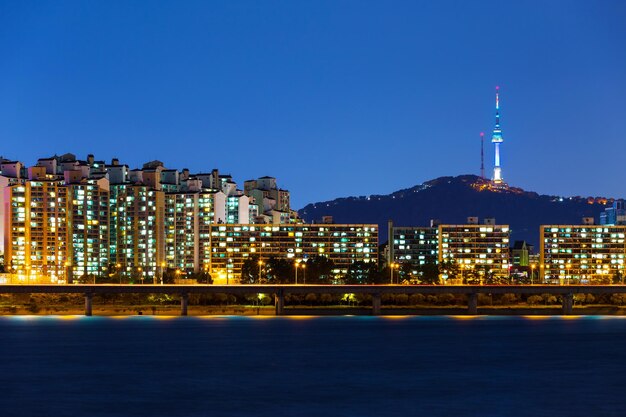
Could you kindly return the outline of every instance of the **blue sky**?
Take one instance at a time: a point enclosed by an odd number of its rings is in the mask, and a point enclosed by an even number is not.
[[[240,180],[266,175],[276,176],[281,186],[292,191],[293,207],[342,196],[383,194],[440,176],[479,172],[479,132],[489,133],[493,126],[494,86],[501,86],[503,176],[510,184],[549,194],[626,196],[624,166],[626,159],[626,3],[618,1],[432,1],[267,1],[150,1],[0,1],[0,155],[33,164],[37,157],[72,152],[83,158],[88,152],[103,160],[118,157],[134,168],[149,160],[160,159],[169,167],[205,171],[216,167]],[[493,168],[493,148],[486,145],[486,169]]]

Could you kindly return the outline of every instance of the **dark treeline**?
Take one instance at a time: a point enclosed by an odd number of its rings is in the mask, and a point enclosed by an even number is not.
[[[4,314],[14,314],[19,305],[34,313],[53,313],[57,307],[59,311],[68,306],[82,306],[85,298],[80,294],[15,294],[11,295],[0,295],[0,311]],[[179,296],[159,294],[104,294],[94,296],[94,305],[105,306],[124,306],[146,311],[157,311],[159,307],[171,307],[180,305]],[[286,294],[285,303],[290,306],[327,307],[370,307],[372,302],[370,294],[324,294],[311,293],[307,294]],[[401,307],[467,307],[467,295],[440,294],[436,295],[412,294],[382,294],[382,305]],[[214,294],[189,294],[189,303],[193,306],[272,306],[274,302],[273,294],[257,293],[236,296],[231,294],[218,293]],[[560,297],[550,294],[535,295],[497,294],[478,294],[478,306],[488,307],[493,306],[559,306],[562,301]],[[616,306],[626,305],[626,294],[605,294],[601,295],[577,294],[573,296],[575,305]]]

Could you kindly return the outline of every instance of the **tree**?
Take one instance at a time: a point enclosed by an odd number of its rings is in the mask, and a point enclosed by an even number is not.
[[[504,285],[509,284],[508,276],[504,275],[497,275],[494,270],[485,266],[485,273],[484,277],[483,282],[488,285]]]
[[[381,268],[377,265],[371,265],[369,273],[369,284],[384,284],[389,283],[390,275],[390,268],[387,266]]]
[[[194,279],[200,284],[212,284],[213,282],[211,275],[206,271],[201,271],[197,272],[193,272],[189,274],[188,273],[188,278],[193,279]]]
[[[333,271],[335,268],[334,262],[327,257],[322,255],[316,255],[306,261],[306,282],[312,284],[333,284],[334,275]]]
[[[131,267],[130,278],[130,283],[132,284],[136,284],[138,283],[143,284],[143,277],[144,271],[142,267],[133,267],[132,269]]]
[[[348,269],[348,271],[344,279],[345,284],[370,284],[372,276],[371,269],[377,265],[370,263],[366,263],[362,261],[358,261],[352,263]]]
[[[177,273],[176,269],[170,268],[166,268],[163,272],[163,283],[166,284],[174,284],[178,274]]]
[[[124,283],[124,274],[121,265],[118,268],[118,264],[109,263],[105,274],[108,278],[102,281],[104,282],[119,283]]]
[[[255,254],[247,258],[242,265],[240,281],[241,284],[256,284],[260,282],[259,269],[259,256]]]
[[[265,276],[267,278],[267,282],[273,284],[280,284],[293,283],[294,281],[293,277],[295,269],[290,261],[281,258],[271,257],[267,262],[265,270],[266,271]]]
[[[429,262],[419,266],[418,270],[420,283],[425,284],[440,284],[439,268],[437,264],[433,262]]]
[[[473,285],[479,285],[481,282],[481,276],[480,271],[476,268],[465,268],[463,271],[463,280],[464,284]]]
[[[92,284],[94,283],[95,275],[91,274],[84,274],[77,279],[78,283],[83,284]]]
[[[398,278],[397,282],[410,282],[414,279],[413,274],[415,269],[413,265],[409,262],[405,262],[400,264],[400,267],[398,271]]]
[[[305,296],[305,301],[310,305],[314,305],[317,301],[318,298],[316,293],[310,293]]]
[[[442,276],[447,277],[444,279],[456,279],[459,275],[459,267],[457,263],[450,261],[446,261],[439,264],[439,272]]]

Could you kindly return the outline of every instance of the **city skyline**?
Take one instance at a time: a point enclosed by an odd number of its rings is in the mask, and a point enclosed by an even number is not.
[[[555,2],[543,6],[540,15],[530,6],[486,2],[478,8],[460,3],[428,4],[396,3],[395,7],[382,10],[373,3],[263,7],[251,3],[171,6],[157,1],[149,11],[121,3],[90,5],[50,2],[35,8],[26,3],[0,4],[0,47],[5,58],[0,70],[0,153],[7,158],[31,161],[39,156],[66,153],[108,155],[111,148],[121,149],[114,155],[135,167],[148,160],[165,158],[165,165],[199,171],[215,167],[244,179],[268,174],[283,179],[285,188],[294,190],[294,207],[345,196],[387,193],[445,175],[478,174],[480,157],[479,131],[490,132],[493,125],[493,87],[501,86],[506,137],[505,178],[509,184],[547,194],[623,196],[618,157],[626,151],[624,105],[626,56],[619,39],[624,39],[626,6],[612,1],[593,8],[584,2]],[[492,171],[493,147],[486,147],[487,170]],[[390,175],[368,175],[373,168]],[[351,186],[334,187],[337,181]],[[603,147],[596,145],[601,134]]]
[[[626,4],[625,0],[478,1],[446,0],[238,1],[0,0],[0,323],[4,416],[134,415],[139,416],[242,415],[426,415],[439,416],[617,414],[624,408],[621,367],[626,318],[626,199],[622,155],[626,155]]]

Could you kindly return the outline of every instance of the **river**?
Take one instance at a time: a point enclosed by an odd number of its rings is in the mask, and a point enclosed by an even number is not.
[[[626,416],[626,319],[617,317],[319,317],[156,317],[0,316],[0,378],[1,416],[398,416]]]

